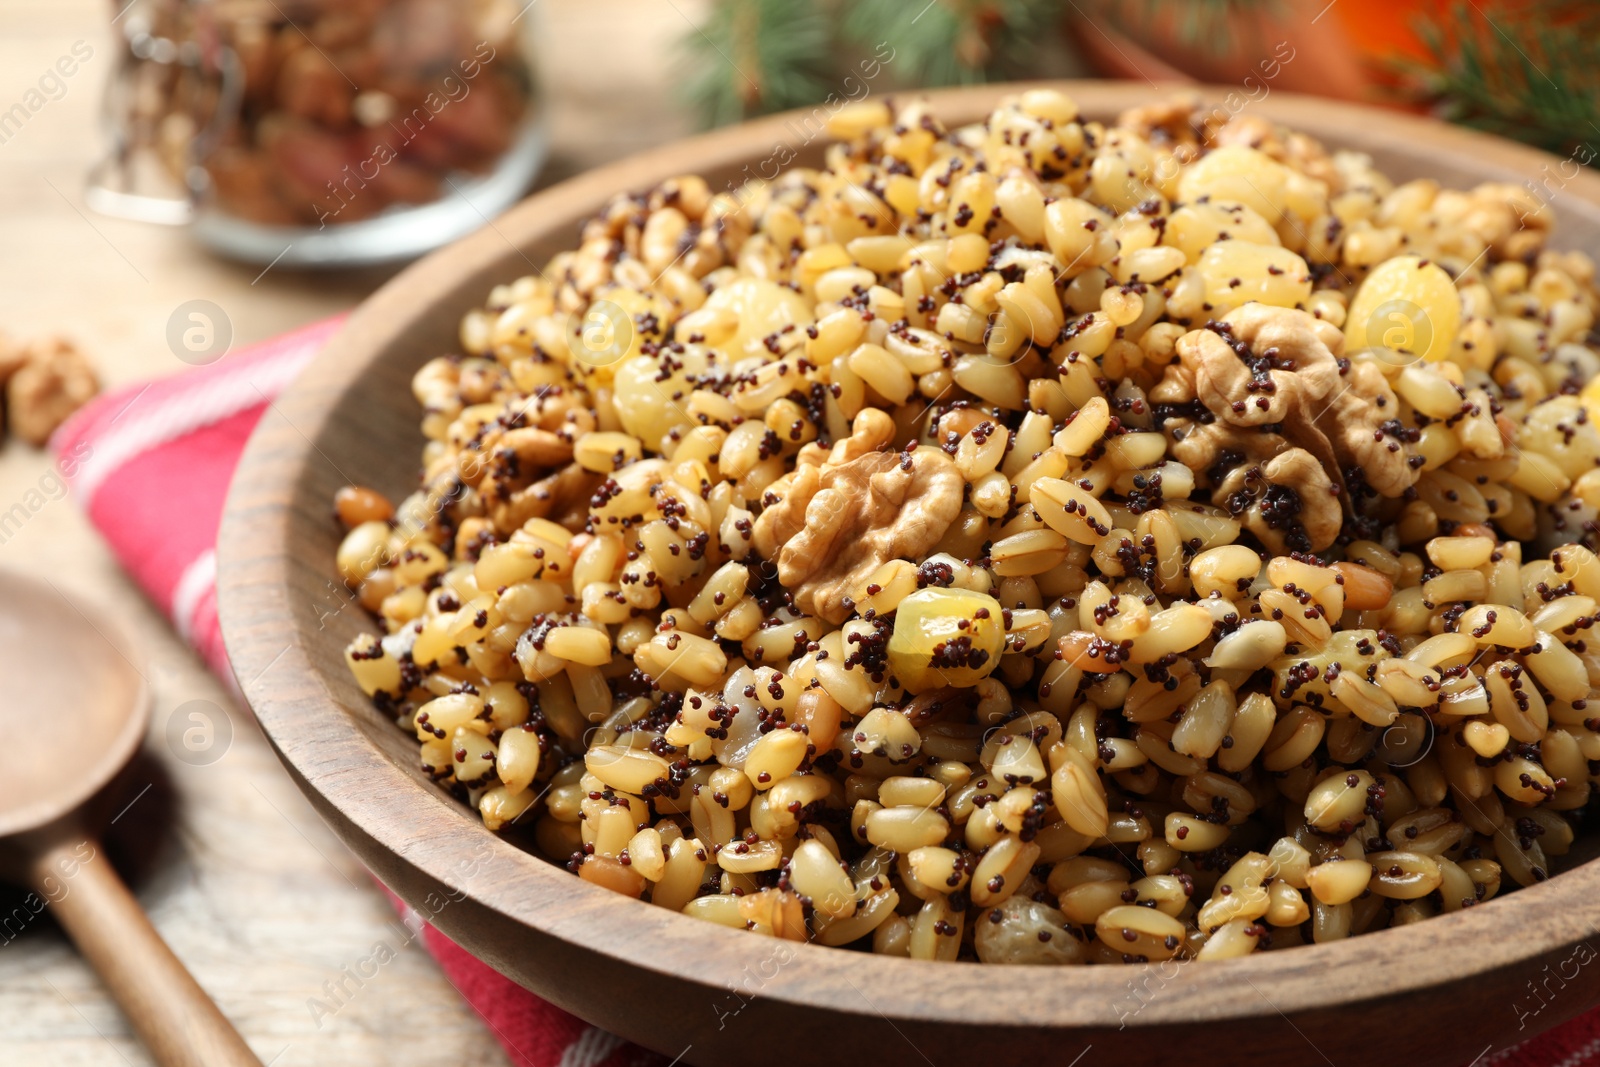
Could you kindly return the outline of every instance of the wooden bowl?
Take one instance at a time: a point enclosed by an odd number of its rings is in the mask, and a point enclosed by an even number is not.
[[[646,1047],[699,1064],[738,1064],[776,1055],[786,1064],[1044,1063],[1109,1063],[1358,1063],[1380,1050],[1388,1063],[1458,1065],[1566,1019],[1600,999],[1600,967],[1588,966],[1600,892],[1600,865],[1591,863],[1471,909],[1367,936],[1214,964],[1034,969],[919,962],[750,936],[611,894],[501,840],[418,771],[417,746],[362,696],[341,659],[348,640],[375,627],[335,578],[332,494],[349,481],[376,486],[397,500],[414,487],[422,441],[408,381],[425,359],[457,349],[457,322],[491,290],[576,243],[580,222],[613,195],[683,173],[701,173],[717,188],[792,149],[803,163],[819,160],[822,141],[804,144],[806,125],[783,115],[668,146],[586,174],[535,196],[476,234],[415,264],[368,300],[321,357],[265,414],[235,477],[220,537],[219,603],[226,644],[242,689],[283,761],[325,819],[385,883],[467,949],[542,997]],[[1276,93],[1250,108],[1338,146],[1368,151],[1398,180],[1432,175],[1448,186],[1547,178],[1561,214],[1560,245],[1600,249],[1600,179],[1525,148],[1428,120]],[[1164,94],[1145,85],[1086,82],[1064,86],[1089,116],[1101,119]],[[940,115],[952,125],[981,118],[1008,89],[988,87],[933,94]]]

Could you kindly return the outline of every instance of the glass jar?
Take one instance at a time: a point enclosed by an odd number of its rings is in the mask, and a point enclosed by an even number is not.
[[[89,204],[102,212],[153,221],[190,223],[201,241],[223,254],[253,262],[303,266],[356,265],[413,257],[475,229],[522,196],[544,158],[546,141],[530,62],[527,8],[500,0],[125,0],[115,20],[126,46],[106,99],[114,152],[90,177]]]

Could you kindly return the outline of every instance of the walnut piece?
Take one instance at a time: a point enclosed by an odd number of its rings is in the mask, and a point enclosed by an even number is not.
[[[1357,506],[1344,485],[1365,483],[1386,497],[1398,497],[1418,479],[1413,453],[1394,419],[1400,405],[1381,370],[1374,364],[1341,359],[1343,337],[1335,327],[1302,311],[1250,303],[1178,340],[1179,363],[1170,367],[1151,395],[1162,403],[1181,406],[1192,395],[1215,417],[1209,424],[1190,417],[1169,418],[1164,425],[1174,458],[1196,472],[1199,483],[1214,485],[1213,501],[1237,516],[1273,552],[1322,550],[1338,536],[1345,506]]]
[[[1335,351],[1343,346],[1339,329],[1302,311],[1248,302],[1207,326],[1181,336],[1176,345],[1182,365],[1194,376],[1197,398],[1222,421],[1241,428],[1283,423],[1297,410],[1314,419],[1320,404],[1341,388],[1341,375]]]
[[[1346,184],[1327,149],[1316,139],[1252,114],[1232,114],[1218,106],[1207,107],[1197,94],[1183,94],[1126,110],[1119,115],[1115,126],[1133,132],[1154,147],[1170,146],[1183,164],[1192,162],[1211,149],[1235,144],[1253,148],[1311,178],[1325,183],[1331,196],[1343,191]]]
[[[7,403],[13,434],[35,446],[42,446],[65,419],[99,392],[100,384],[92,365],[76,346],[63,338],[50,338],[30,345],[24,362],[5,381]]]
[[[1412,466],[1413,452],[1397,434],[1399,426],[1384,426],[1397,418],[1399,401],[1381,370],[1373,363],[1362,362],[1353,364],[1346,378],[1348,386],[1332,398],[1318,424],[1326,430],[1342,469],[1360,468],[1368,485],[1386,497],[1399,497],[1419,479],[1420,465]]]
[[[852,423],[850,437],[835,443],[827,461],[836,465],[851,461],[869,453],[879,451],[890,444],[895,434],[895,427],[892,417],[881,409],[868,407],[859,412]]]
[[[778,498],[766,506],[756,520],[752,533],[752,542],[758,552],[766,559],[776,559],[782,548],[805,528],[807,507],[822,486],[822,470],[820,465],[803,465],[771,485],[764,495]]]
[[[1168,419],[1163,428],[1169,439],[1169,450],[1174,459],[1194,472],[1198,483],[1203,486],[1214,485],[1229,471],[1241,463],[1262,463],[1291,447],[1282,435],[1258,430],[1242,430],[1221,422],[1201,423],[1188,419]]]
[[[1240,145],[1257,149],[1269,157],[1311,178],[1325,183],[1331,196],[1343,191],[1345,183],[1331,156],[1320,142],[1308,135],[1279,126],[1257,115],[1242,114],[1234,116],[1214,131],[1211,139],[1213,146]]]
[[[1164,405],[1181,405],[1196,399],[1195,375],[1179,360],[1168,364],[1163,372],[1163,376],[1149,392],[1148,397],[1150,403]]]
[[[775,549],[781,583],[793,593],[796,606],[802,611],[838,626],[849,617],[852,609],[846,604],[847,591],[860,585],[880,566],[892,559],[918,560],[939,542],[960,511],[965,483],[951,459],[937,451],[920,451],[915,453],[873,452],[818,472],[814,490],[809,479],[791,482],[783,500],[764,512],[757,526],[758,547],[769,560],[774,555],[761,544]],[[776,536],[791,527],[797,508],[804,516],[803,526],[789,538]],[[762,522],[773,509],[783,509],[762,535]]]
[[[1157,390],[1165,402],[1173,402],[1191,377],[1195,395],[1216,417],[1217,423],[1191,434],[1188,441],[1174,439],[1177,458],[1199,472],[1208,468],[1227,450],[1255,459],[1264,446],[1252,433],[1227,434],[1227,430],[1267,429],[1276,441],[1306,450],[1341,488],[1347,471],[1360,467],[1367,483],[1387,497],[1399,496],[1418,479],[1411,452],[1392,424],[1400,405],[1382,372],[1372,364],[1340,359],[1344,339],[1338,328],[1303,311],[1250,303],[1232,311],[1219,322],[1184,335],[1177,343],[1181,370],[1170,368]]]
[[[1172,146],[1182,164],[1191,162],[1199,157],[1206,130],[1206,121],[1200,98],[1193,94],[1181,94],[1164,100],[1127,109],[1118,116],[1116,126],[1134,132],[1152,146]]]
[[[1342,527],[1344,517],[1337,490],[1320,462],[1305,449],[1291,448],[1262,463],[1247,463],[1236,467],[1224,477],[1213,498],[1235,516],[1273,553],[1316,552],[1332,544]]]

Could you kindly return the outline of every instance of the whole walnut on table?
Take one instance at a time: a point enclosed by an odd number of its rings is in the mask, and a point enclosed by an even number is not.
[[[27,344],[19,361],[13,352],[0,351],[0,378],[5,381],[6,407],[12,433],[32,445],[41,448],[65,419],[99,392],[100,382],[90,362],[74,344],[62,338],[51,338]]]

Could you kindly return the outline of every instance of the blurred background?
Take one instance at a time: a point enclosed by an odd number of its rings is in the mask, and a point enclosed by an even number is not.
[[[1600,109],[1594,64],[1600,15],[1592,4],[1537,0],[1130,0],[941,0],[923,7],[894,0],[726,0],[710,5],[703,20],[679,41],[700,67],[685,88],[702,124],[721,124],[757,113],[815,104],[831,93],[850,95],[850,56],[888,42],[896,54],[887,77],[873,91],[1027,78],[1099,77],[1159,83],[1193,81],[1231,88],[1252,101],[1268,91],[1296,92],[1412,108],[1564,153],[1594,131]],[[714,61],[719,55],[739,58],[738,69]]]
[[[302,800],[252,724],[139,593],[74,506],[41,443],[65,415],[97,390],[179,373],[349,308],[425,249],[484,225],[525,192],[698,129],[797,107],[802,138],[844,102],[927,87],[1022,78],[1119,78],[1148,84],[1155,98],[1191,82],[1222,86],[1239,108],[1277,92],[1310,93],[1418,111],[1525,141],[1585,165],[1600,126],[1600,6],[1544,0],[666,0],[0,0],[0,366],[12,439],[0,449],[0,515],[23,517],[0,523],[0,564],[53,575],[104,610],[133,620],[149,652],[156,729],[145,770],[154,786],[110,844],[165,936],[249,1039],[277,1064],[505,1064],[504,1053],[423,951],[408,949],[330,1017],[307,1010],[308,1001],[397,931],[395,914]],[[25,929],[0,928],[0,1064],[147,1064],[119,1012],[46,916]],[[209,749],[177,748],[160,733],[179,715],[210,719]]]

